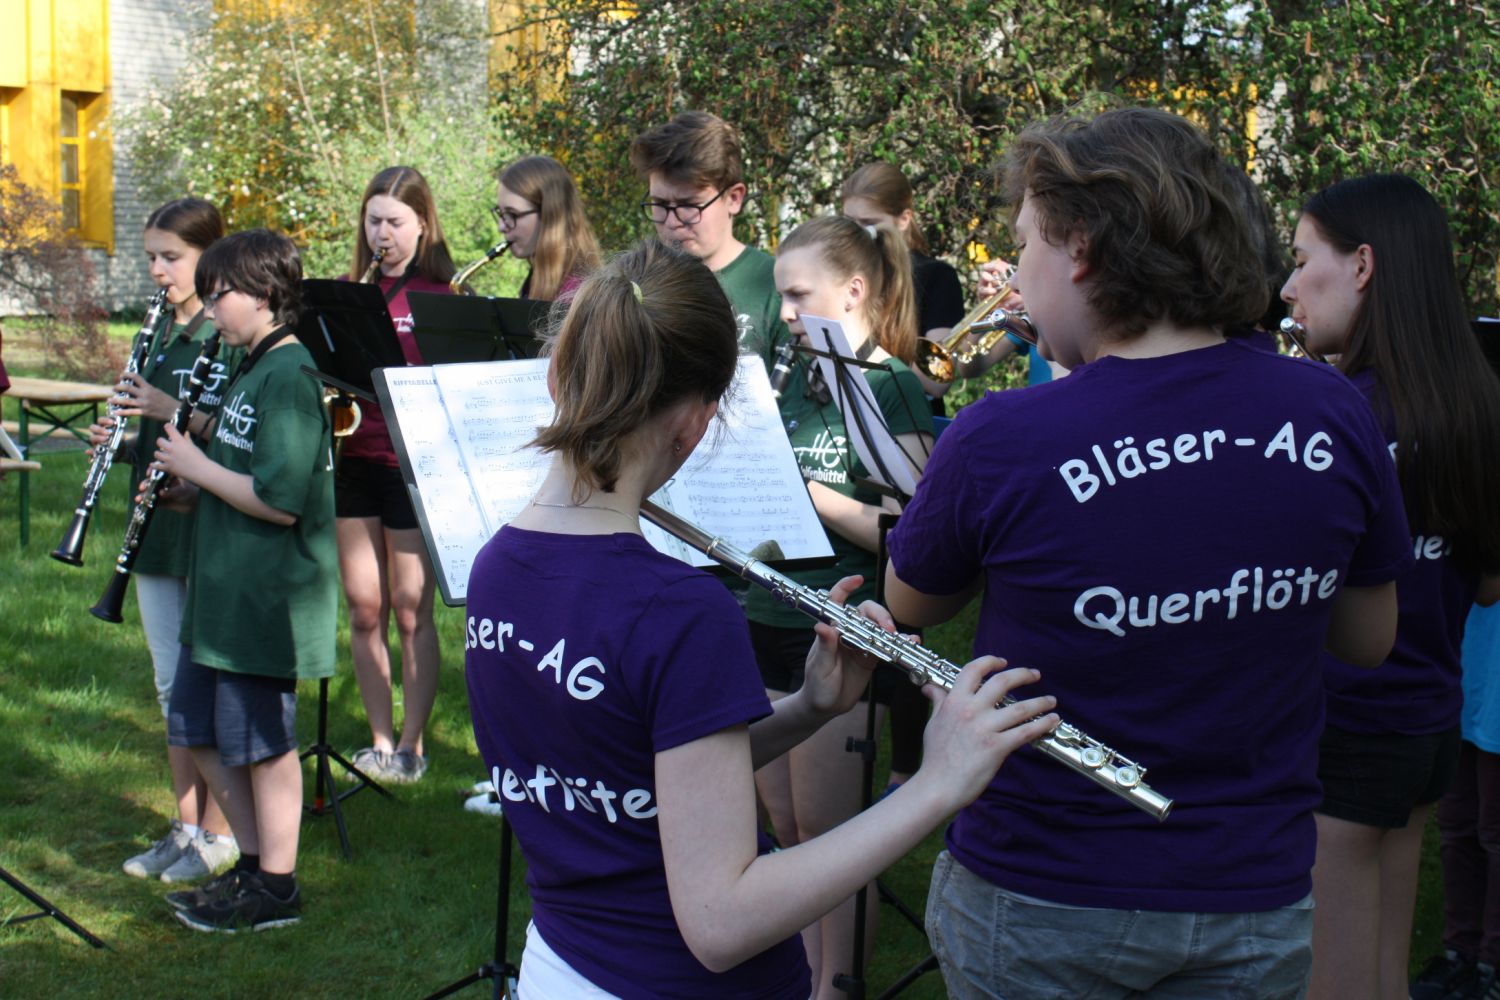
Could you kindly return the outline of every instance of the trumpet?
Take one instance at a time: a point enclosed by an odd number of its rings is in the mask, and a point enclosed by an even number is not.
[[[100,491],[124,436],[127,420],[118,414],[118,405],[110,404],[107,410],[113,421],[108,441],[97,449],[84,483],[82,495],[71,522],[57,548],[50,554],[55,560],[81,567],[85,535]],[[123,374],[138,374],[148,357],[167,306],[167,291],[163,288],[154,293],[149,301],[146,315],[134,339]]]
[[[1290,343],[1294,350],[1310,360],[1322,363],[1327,363],[1327,356],[1311,351],[1307,346],[1307,336],[1305,327],[1288,316],[1282,319],[1279,325],[1280,332]]]
[[[959,368],[987,354],[1006,333],[1012,333],[1029,343],[1036,343],[1036,333],[1026,312],[1001,308],[1000,303],[1012,293],[1011,286],[1007,283],[994,294],[975,307],[957,323],[948,337],[940,344],[925,338],[917,339],[915,366],[928,378],[937,383],[950,383],[957,377]],[[969,334],[980,335],[977,341],[962,348],[957,345]]]
[[[883,630],[855,611],[831,601],[826,593],[805,587],[712,535],[647,500],[640,510],[644,518],[735,572],[738,576],[765,589],[792,608],[838,629],[844,644],[907,671],[914,683],[932,683],[950,691],[961,667],[918,645]],[[1065,722],[1060,724],[1049,734],[1031,743],[1037,750],[1087,778],[1160,821],[1166,818],[1174,803],[1144,783],[1145,768]],[[1014,703],[1014,698],[1006,697],[1003,704]]]
[[[455,274],[450,281],[450,289],[452,293],[470,295],[476,294],[467,285],[468,279],[477,271],[492,261],[504,255],[509,249],[509,241],[501,241],[489,249],[484,256],[466,266]]]

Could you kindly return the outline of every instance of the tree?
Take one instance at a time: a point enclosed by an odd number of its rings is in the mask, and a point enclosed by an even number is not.
[[[856,5],[816,0],[644,0],[622,8],[587,0],[534,0],[527,17],[500,37],[521,39],[539,24],[572,43],[566,62],[552,49],[511,45],[518,71],[497,94],[498,107],[523,146],[553,154],[575,171],[607,245],[618,245],[648,230],[634,206],[644,187],[630,172],[626,155],[632,136],[686,108],[708,109],[739,125],[744,137],[753,194],[745,236],[772,245],[785,223],[834,209],[838,184],[857,164],[875,156],[901,164],[913,181],[929,239],[940,253],[959,256],[971,240],[1006,249],[1005,210],[990,171],[1017,130],[1039,118],[1110,99],[1154,104],[1186,114],[1200,122],[1230,158],[1258,173],[1290,234],[1290,208],[1333,179],[1354,170],[1404,169],[1426,179],[1453,215],[1464,258],[1466,288],[1475,308],[1494,303],[1494,251],[1481,245],[1499,204],[1500,168],[1482,154],[1498,147],[1493,75],[1495,19],[1476,5],[1455,3],[1251,4],[1224,1],[1112,0],[1082,6],[1065,0],[870,0]],[[558,87],[538,89],[563,64],[575,67]]]

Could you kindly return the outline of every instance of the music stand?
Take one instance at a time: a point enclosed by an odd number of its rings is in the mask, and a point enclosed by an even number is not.
[[[541,346],[539,332],[544,330],[551,305],[546,301],[412,292],[408,296],[414,323],[413,333],[424,363],[431,364],[512,360],[537,357]]]
[[[378,368],[406,365],[407,361],[396,334],[384,297],[377,286],[346,281],[313,279],[303,282],[304,309],[296,330],[296,337],[308,350],[319,373],[330,376],[365,392],[369,400],[374,401],[373,371]]]
[[[477,971],[442,988],[423,1000],[437,1000],[449,996],[485,979],[493,980],[492,1000],[515,1000],[517,992],[518,967],[505,957],[508,943],[509,889],[511,874],[512,828],[502,812],[495,940],[492,960],[483,964]]]
[[[1472,321],[1471,326],[1492,369],[1500,376],[1500,319],[1486,318],[1480,318]]]
[[[108,945],[74,921],[4,868],[0,866],[0,880],[9,885],[34,905],[42,908],[36,912],[9,917],[0,922],[0,927],[23,923],[38,919],[49,917],[55,919],[70,931],[97,949],[108,949]]]

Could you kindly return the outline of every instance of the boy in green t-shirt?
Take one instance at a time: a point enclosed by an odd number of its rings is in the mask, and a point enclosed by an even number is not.
[[[648,185],[647,197],[641,204],[662,240],[699,258],[716,274],[736,315],[741,351],[762,357],[770,373],[777,349],[792,337],[779,317],[781,302],[775,288],[772,256],[739,241],[733,234],[734,217],[743,209],[747,195],[739,136],[733,127],[713,114],[691,110],[639,135],[630,149],[630,162]]]
[[[164,502],[197,502],[197,511],[182,631],[182,654],[168,709],[168,744],[188,747],[229,821],[242,853],[237,865],[200,889],[168,894],[181,922],[201,931],[259,930],[298,922],[301,902],[295,875],[303,792],[295,729],[296,680],[333,674],[338,587],[329,426],[317,384],[299,369],[312,358],[291,333],[300,304],[301,263],[292,241],[265,229],[226,236],[205,251],[197,266],[196,284],[225,344],[248,351],[225,392],[215,433],[204,451],[169,425],[157,445],[155,466],[182,481],[161,496]]]

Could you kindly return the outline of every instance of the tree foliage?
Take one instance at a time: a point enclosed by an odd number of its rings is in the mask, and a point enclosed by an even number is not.
[[[469,25],[463,4],[449,0],[423,2],[420,23],[409,0],[309,0],[298,4],[226,4],[192,43],[193,57],[174,86],[119,124],[152,204],[191,193],[219,205],[231,230],[265,225],[287,233],[303,248],[307,274],[325,277],[348,269],[360,195],[372,174],[397,162],[418,167],[432,184],[452,252],[462,264],[499,238],[486,208],[494,199],[493,169],[509,154],[482,95],[453,93],[463,74],[444,72],[450,56],[476,44],[483,59],[483,25]]]
[[[1362,3],[1105,0],[1087,5],[1058,0],[643,0],[622,9],[590,0],[536,0],[528,22],[514,25],[501,38],[528,38],[537,23],[572,41],[563,85],[536,87],[557,77],[558,53],[515,45],[516,71],[497,95],[500,112],[522,145],[557,156],[576,174],[607,245],[617,246],[648,229],[635,207],[644,187],[627,166],[628,143],[642,130],[686,108],[708,109],[739,125],[744,137],[753,196],[741,237],[772,244],[785,224],[835,207],[838,184],[860,162],[879,157],[902,165],[918,193],[920,218],[937,252],[959,256],[971,239],[1004,251],[1006,214],[990,172],[1013,134],[1038,118],[1109,99],[1151,103],[1198,120],[1235,162],[1251,165],[1286,227],[1304,197],[1338,178],[1372,170],[1402,170],[1422,179],[1451,212],[1468,294],[1475,308],[1493,308],[1500,169],[1485,153],[1500,148],[1493,81],[1496,16],[1482,5],[1448,0]]]

